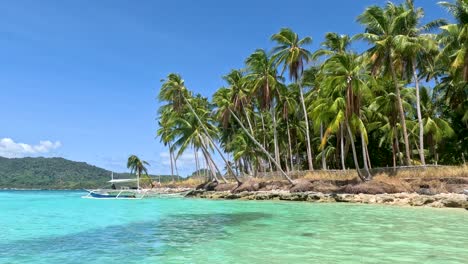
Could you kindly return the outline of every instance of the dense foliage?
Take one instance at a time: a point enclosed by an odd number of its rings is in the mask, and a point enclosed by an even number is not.
[[[108,182],[110,179],[111,172],[104,169],[93,166],[83,162],[77,162],[68,160],[61,158],[12,158],[12,159],[0,157],[0,188],[18,188],[59,189],[71,189],[94,188],[109,186]],[[128,173],[114,173],[114,178],[134,178],[135,176]],[[172,176],[163,175],[160,182],[167,182],[172,181]],[[159,176],[151,175],[154,182],[159,180]]]
[[[201,151],[204,162],[215,180],[225,180],[217,176],[220,170],[213,165],[212,151],[216,150],[226,163],[227,174],[235,177],[244,173],[252,175],[267,171],[280,171],[289,180],[287,171],[297,170],[363,168],[357,172],[363,181],[370,177],[372,167],[436,164],[462,164],[468,152],[468,0],[457,0],[453,3],[443,2],[438,3],[453,16],[453,25],[442,18],[423,25],[424,10],[414,6],[413,0],[408,0],[401,4],[388,3],[383,6],[370,6],[356,19],[363,27],[363,32],[354,36],[342,35],[333,32],[327,33],[321,49],[312,52],[306,48],[313,40],[309,37],[300,38],[292,29],[284,28],[270,38],[276,45],[270,52],[259,48],[247,58],[243,69],[233,70],[225,75],[226,86],[218,89],[211,100],[191,92],[180,75],[172,73],[164,80],[158,98],[163,103],[159,110],[159,135],[163,143],[168,146],[173,161],[190,147]],[[354,40],[368,43],[368,49],[362,53],[351,50],[350,45]],[[218,151],[218,143],[223,151]],[[225,158],[225,153],[233,158]]]

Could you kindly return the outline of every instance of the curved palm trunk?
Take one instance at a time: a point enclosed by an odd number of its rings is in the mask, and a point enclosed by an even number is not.
[[[189,108],[196,118],[206,135],[206,136],[210,142],[215,148],[225,163],[229,172],[235,179],[239,185],[241,184],[240,180],[238,178],[235,174],[230,167],[228,162],[221,151],[218,147],[214,142],[210,136],[205,126],[196,113],[188,100],[184,97],[184,99],[189,107]]]
[[[406,124],[406,119],[403,107],[401,98],[400,91],[396,74],[394,67],[392,58],[390,56],[390,67],[392,74],[393,81],[395,86],[395,90],[397,99],[398,107],[402,129],[405,146],[405,161],[408,166],[411,164],[410,155],[410,148],[407,131]]]
[[[325,153],[325,148],[323,148],[321,155],[322,166],[322,170],[327,170],[327,167]],[[321,143],[323,139],[323,133],[324,135],[323,128],[323,124],[321,121],[320,128],[320,139]]]
[[[371,176],[368,165],[368,160],[367,149],[365,140],[363,132],[362,131],[360,132],[361,136],[362,146],[363,158],[364,170],[365,170],[367,175],[367,179],[370,179]]]
[[[313,158],[311,150],[310,138],[309,131],[309,125],[308,116],[303,93],[302,89],[302,85],[298,82],[300,93],[300,99],[303,111],[305,121],[306,129],[306,139],[307,153],[309,170],[313,171],[314,170],[313,165]]]
[[[357,157],[354,141],[351,129],[348,122],[347,123],[346,128],[347,126],[348,135],[350,139],[350,143],[352,148],[353,158],[358,176],[364,183],[365,179],[362,175],[360,171],[360,169]]]
[[[419,82],[416,71],[416,60],[414,57],[412,66],[413,68],[413,76],[415,84],[416,94],[416,104],[417,114],[419,129],[419,146],[418,150],[421,162],[421,163],[424,167],[425,163],[424,148],[424,133],[422,117],[421,112],[420,99]]]
[[[283,176],[287,179],[289,183],[293,184],[293,182],[291,178],[281,169],[281,167],[276,161],[264,147],[251,135],[239,119],[231,109],[229,109],[231,113],[243,130],[247,135],[260,149],[277,167],[280,171]]]

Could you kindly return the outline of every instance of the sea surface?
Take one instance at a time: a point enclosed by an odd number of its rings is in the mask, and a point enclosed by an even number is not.
[[[270,201],[222,201],[176,198],[136,200],[95,200],[79,198],[85,193],[68,191],[0,191],[0,263],[33,263],[37,264],[80,263],[139,263],[213,263],[394,263],[468,263],[468,211],[459,209],[439,209],[329,203],[323,204]]]

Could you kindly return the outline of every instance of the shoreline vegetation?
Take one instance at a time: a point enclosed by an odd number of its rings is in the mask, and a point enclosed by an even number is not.
[[[463,197],[468,181],[465,158],[468,154],[468,1],[438,2],[439,6],[447,10],[452,19],[437,19],[424,25],[424,9],[416,6],[413,0],[408,0],[398,4],[389,2],[381,6],[373,5],[365,8],[355,21],[362,26],[362,32],[352,36],[334,32],[327,32],[319,50],[308,50],[313,38],[300,35],[289,28],[282,28],[269,38],[275,46],[270,50],[257,49],[245,59],[244,67],[232,70],[222,77],[226,84],[207,97],[193,92],[179,73],[170,73],[162,82],[157,98],[159,102],[157,135],[170,153],[171,174],[177,173],[177,158],[188,152],[193,152],[197,173],[185,182],[171,183],[167,187],[188,186],[198,189],[193,195],[210,198],[264,198],[263,191],[271,192],[271,199],[280,197],[273,191],[289,192],[292,198],[309,200],[311,193],[322,193],[329,199],[336,197],[350,201],[361,194],[379,197],[385,194],[409,193],[420,196],[440,197],[444,193],[452,193],[457,197]],[[368,44],[363,53],[352,49],[355,42]],[[439,199],[433,202],[426,200],[423,204],[450,206]],[[206,173],[203,182],[199,182],[201,169]],[[298,193],[305,193],[307,197],[298,198]],[[238,193],[248,193],[241,197]]]

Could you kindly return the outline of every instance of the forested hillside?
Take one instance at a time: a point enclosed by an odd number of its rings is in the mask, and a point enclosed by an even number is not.
[[[62,158],[45,158],[41,157],[33,158],[8,158],[0,157],[0,188],[29,188],[52,189],[71,189],[96,188],[105,186],[109,180],[111,172],[107,170],[82,162],[73,161]],[[126,173],[114,173],[114,178],[129,178],[133,176]],[[167,181],[171,180],[171,176],[162,176],[160,181]],[[159,177],[152,175],[153,179],[158,180]]]

